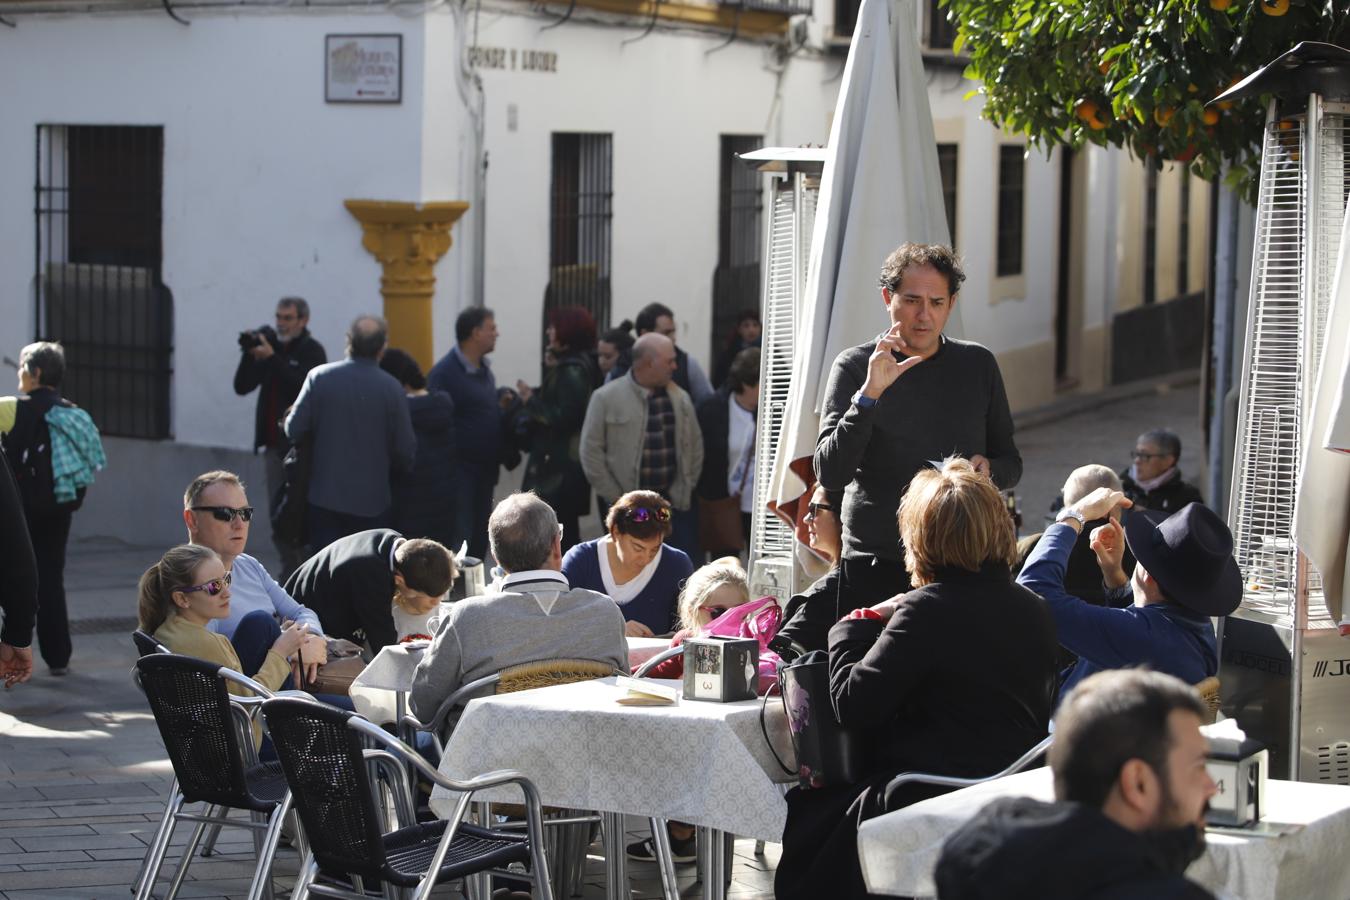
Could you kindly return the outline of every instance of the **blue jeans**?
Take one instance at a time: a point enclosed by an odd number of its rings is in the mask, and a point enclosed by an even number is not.
[[[255,610],[241,619],[231,640],[244,674],[254,677],[261,668],[270,649],[281,634],[281,629],[274,616],[263,610]],[[326,694],[314,694],[317,700],[350,711],[355,711],[350,698],[346,696]],[[281,690],[295,690],[293,675],[288,675],[280,687]]]

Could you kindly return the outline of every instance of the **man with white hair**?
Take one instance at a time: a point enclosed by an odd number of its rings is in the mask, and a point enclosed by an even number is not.
[[[431,644],[415,670],[410,701],[412,711],[425,722],[434,716],[441,703],[462,685],[520,663],[563,658],[593,660],[626,669],[627,651],[623,615],[610,597],[585,589],[571,587],[562,572],[561,530],[554,509],[531,492],[513,494],[497,505],[488,521],[491,553],[507,574],[498,591],[454,602],[440,621]]]

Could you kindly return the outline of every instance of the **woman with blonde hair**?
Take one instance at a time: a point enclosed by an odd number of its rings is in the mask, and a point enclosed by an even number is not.
[[[155,564],[149,567],[140,578],[138,608],[139,627],[175,653],[207,660],[241,672],[240,661],[230,640],[220,634],[206,630],[208,622],[228,617],[231,577],[217,554],[209,548],[194,543],[173,547]],[[285,686],[291,674],[290,658],[296,653],[307,634],[307,626],[291,624],[282,631],[267,612],[255,611],[241,619],[240,628],[271,628],[277,635],[261,667],[256,672],[244,672],[269,689],[278,690]],[[237,694],[249,694],[246,688],[230,683],[229,690]]]
[[[1054,626],[1045,602],[1011,580],[1010,567],[1017,553],[1013,525],[994,483],[964,459],[951,458],[914,476],[900,503],[898,524],[914,589],[879,604],[851,611],[829,631],[831,697],[840,723],[853,733],[867,753],[859,783],[790,792],[782,855],[774,883],[778,900],[826,896],[852,898],[867,896],[856,854],[859,822],[942,791],[925,786],[904,786],[888,797],[885,786],[899,772],[910,771],[977,778],[998,772],[1045,736],[1053,705],[1057,650]]]

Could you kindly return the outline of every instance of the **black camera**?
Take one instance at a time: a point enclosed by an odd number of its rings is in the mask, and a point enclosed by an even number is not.
[[[267,341],[275,347],[276,343],[274,330],[268,326],[263,326],[255,331],[240,331],[238,338],[238,343],[241,351],[247,352]]]

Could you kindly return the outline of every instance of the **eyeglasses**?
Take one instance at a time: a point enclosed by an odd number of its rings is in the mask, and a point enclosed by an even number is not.
[[[222,592],[231,584],[232,574],[228,571],[222,577],[194,586],[179,588],[179,592],[186,594],[203,591],[209,596],[214,597],[218,595]]]
[[[628,520],[635,523],[645,523],[653,521],[662,522],[668,522],[671,518],[671,512],[669,508],[660,508],[652,509],[644,507],[635,507],[626,511],[625,515]]]
[[[209,512],[218,521],[227,523],[232,522],[236,516],[244,522],[250,522],[254,512],[254,508],[250,506],[235,508],[224,506],[194,506],[190,508],[194,511]]]
[[[821,511],[833,512],[835,508],[831,505],[826,503],[809,503],[807,509],[809,517],[817,517]]]
[[[1169,455],[1164,453],[1148,453],[1136,451],[1132,451],[1130,455],[1132,459],[1137,460],[1161,459]]]

